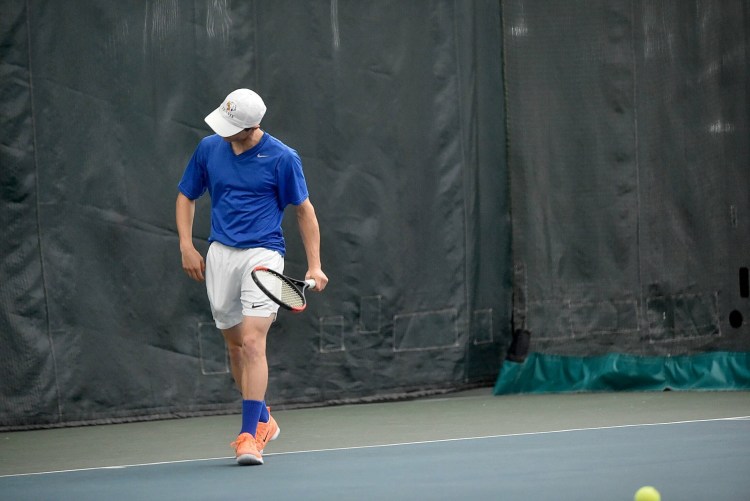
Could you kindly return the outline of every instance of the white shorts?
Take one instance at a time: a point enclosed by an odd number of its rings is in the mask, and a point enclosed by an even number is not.
[[[206,259],[206,288],[215,324],[220,329],[228,329],[242,322],[243,316],[266,317],[275,316],[279,307],[260,290],[252,279],[251,272],[256,266],[263,266],[282,273],[284,268],[284,257],[276,251],[263,248],[240,249],[227,246],[218,242],[211,242]]]

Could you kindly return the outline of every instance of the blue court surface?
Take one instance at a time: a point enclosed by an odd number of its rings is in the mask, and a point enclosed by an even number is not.
[[[386,435],[370,436],[384,430],[359,429],[364,445],[314,450],[289,450],[266,454],[263,467],[239,467],[229,456],[206,459],[191,459],[5,475],[0,478],[0,500],[33,500],[248,499],[280,500],[291,499],[385,499],[632,500],[635,490],[644,484],[658,487],[664,500],[750,500],[750,418],[744,416],[660,422],[644,416],[643,423],[575,428],[561,428],[485,436],[445,437],[436,417],[435,439],[401,443]],[[450,416],[454,408],[472,409],[483,400],[445,399],[446,415]],[[567,411],[538,399],[553,424]],[[420,416],[420,434],[429,435],[430,423]],[[464,433],[471,431],[471,412],[466,412]],[[371,412],[378,413],[396,404],[382,404]],[[748,402],[746,394],[737,407],[743,409]],[[287,411],[291,428],[295,426],[290,413],[303,411]],[[362,413],[368,406],[351,406]],[[489,397],[492,405],[503,399]],[[601,410],[591,409],[592,414],[601,414]],[[336,415],[336,408],[324,411]],[[409,408],[401,406],[400,415]],[[343,425],[353,424],[342,418]]]

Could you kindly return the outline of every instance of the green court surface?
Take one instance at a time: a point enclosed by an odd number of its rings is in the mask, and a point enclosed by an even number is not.
[[[264,466],[242,467],[235,465],[229,445],[239,426],[239,415],[6,433],[0,435],[0,499],[238,499],[254,493],[268,499],[456,499],[630,499],[640,485],[656,485],[664,499],[750,499],[750,392],[666,392],[493,396],[491,387],[443,396],[406,401],[292,410],[272,410],[282,430],[280,438],[267,446]]]

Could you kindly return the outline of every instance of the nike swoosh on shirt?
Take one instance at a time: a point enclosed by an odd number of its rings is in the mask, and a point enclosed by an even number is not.
[[[269,155],[265,155],[259,154],[256,156],[259,158],[265,158],[269,157]]]

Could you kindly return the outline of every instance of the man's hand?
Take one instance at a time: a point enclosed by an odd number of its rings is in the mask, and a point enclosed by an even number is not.
[[[182,251],[182,267],[186,274],[191,278],[199,282],[203,282],[205,279],[205,261],[201,254],[193,247]]]
[[[314,279],[316,283],[316,287],[309,289],[314,291],[321,292],[326,286],[328,282],[328,278],[325,274],[321,269],[311,270],[306,273],[305,279]]]

